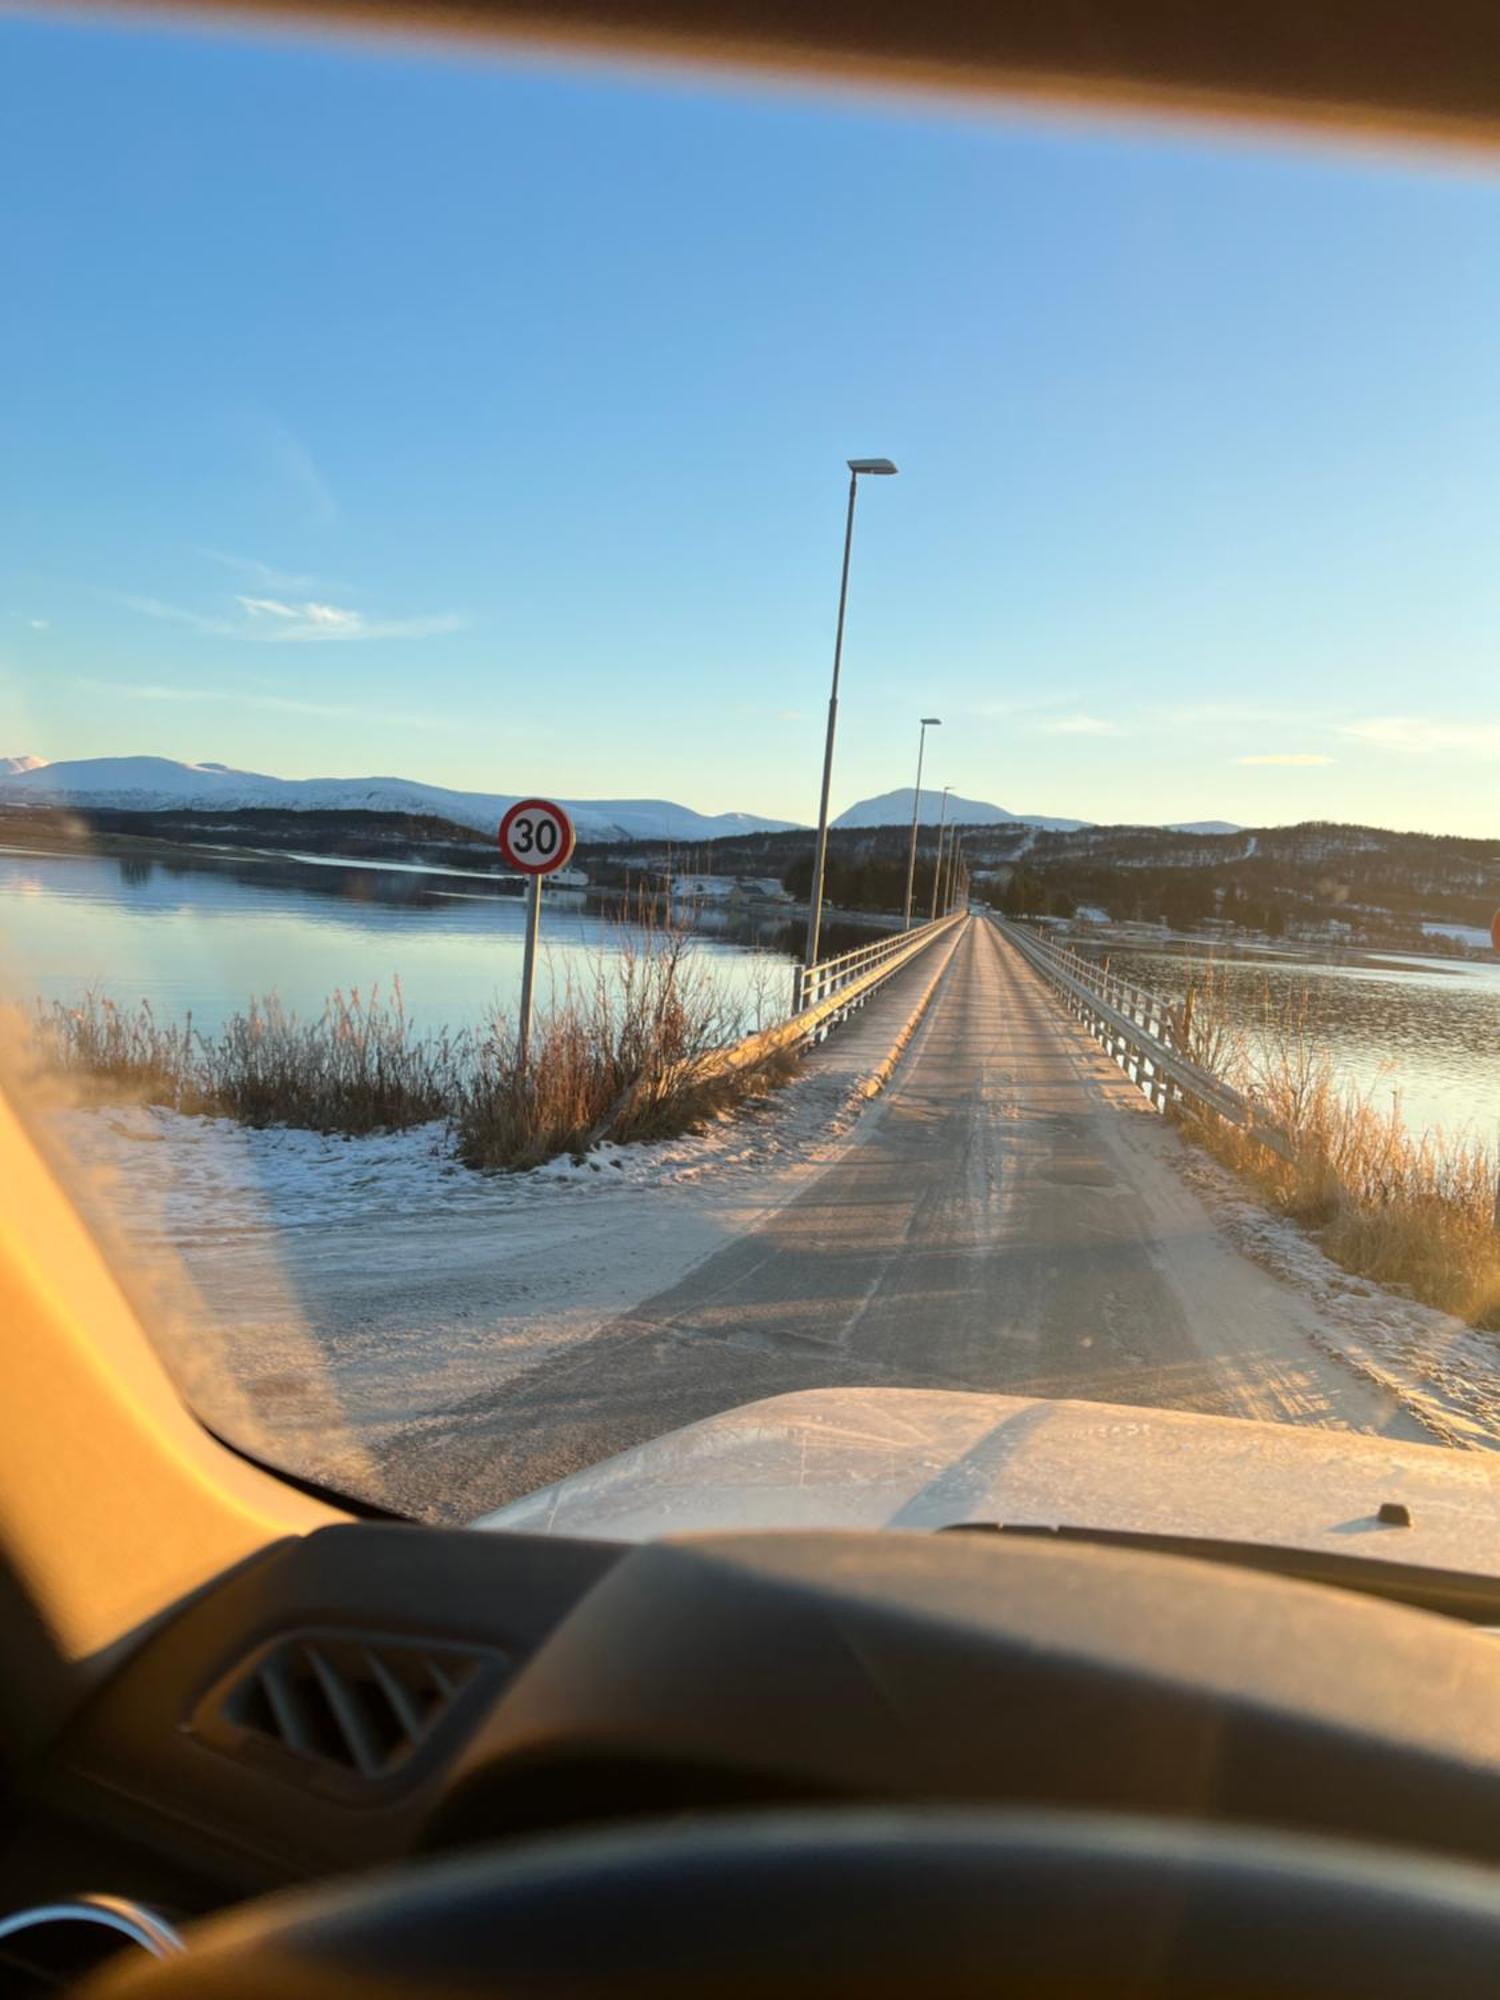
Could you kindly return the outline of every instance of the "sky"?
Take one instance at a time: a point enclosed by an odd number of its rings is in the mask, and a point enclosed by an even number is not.
[[[151,753],[296,776],[394,774],[468,789],[676,799],[700,809],[815,817],[850,455],[890,455],[900,475],[860,486],[833,805],[911,783],[920,715],[937,713],[925,778],[1020,811],[1110,820],[1346,821],[1500,835],[1500,176],[1473,161],[1042,117],[433,50],[17,17],[0,21],[0,371],[0,753],[68,757]]]

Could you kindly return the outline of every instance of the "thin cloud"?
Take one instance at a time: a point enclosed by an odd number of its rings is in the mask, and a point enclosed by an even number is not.
[[[280,484],[291,489],[312,524],[322,526],[332,525],[341,519],[341,509],[308,445],[283,422],[273,419],[265,422],[261,432],[261,448],[268,467]]]
[[[1119,726],[1112,721],[1085,713],[1075,713],[1041,721],[1035,726],[1043,733],[1062,735],[1095,736],[1108,736],[1121,734]]]
[[[976,705],[967,712],[983,720],[1002,720],[1020,716],[1060,710],[1079,698],[1078,691],[1053,688],[1044,693],[1013,695],[991,698]]]
[[[1331,756],[1319,753],[1295,752],[1245,754],[1233,760],[1237,765],[1248,766],[1310,767],[1331,765],[1335,760]]]
[[[151,597],[124,595],[115,600],[137,613],[211,636],[255,643],[343,642],[406,639],[437,636],[461,629],[464,621],[455,613],[448,612],[401,619],[373,618],[354,609],[313,600],[297,603],[260,596],[235,595],[238,617],[200,612]]]
[[[80,676],[72,683],[80,689],[146,703],[179,704],[214,704],[296,715],[380,723],[426,729],[440,727],[438,719],[430,715],[381,711],[358,704],[332,704],[236,689],[176,686],[157,683],[120,683]]]
[[[233,636],[234,628],[228,619],[199,613],[155,598],[122,593],[114,599],[126,608],[159,621],[178,624],[203,633],[216,636]]]
[[[1305,707],[1300,710],[1271,705],[1231,701],[1227,702],[1196,702],[1161,706],[1152,711],[1154,719],[1178,726],[1198,726],[1219,724],[1261,726],[1276,728],[1283,726],[1300,731],[1314,721]]]
[[[1340,735],[1368,746],[1414,756],[1441,756],[1483,761],[1500,760],[1500,723],[1473,724],[1428,717],[1390,716],[1367,718],[1341,726]]]
[[[30,629],[37,632],[45,632],[51,629],[51,621],[45,618],[33,617],[26,621]]]
[[[262,591],[299,591],[319,588],[319,579],[314,575],[284,571],[257,558],[244,556],[209,548],[201,548],[195,552],[204,559],[228,568],[249,579]]]

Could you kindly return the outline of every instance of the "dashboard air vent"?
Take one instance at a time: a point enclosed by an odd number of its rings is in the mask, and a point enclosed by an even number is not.
[[[495,1684],[502,1662],[492,1653],[413,1641],[333,1632],[305,1632],[276,1641],[212,1692],[193,1721],[194,1733],[222,1749],[291,1758],[306,1771],[366,1784],[394,1776],[479,1681]]]

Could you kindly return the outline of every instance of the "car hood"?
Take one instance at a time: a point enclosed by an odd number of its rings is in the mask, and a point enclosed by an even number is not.
[[[926,1530],[972,1521],[1078,1526],[1278,1544],[1500,1575],[1500,1457],[1332,1430],[1103,1404],[923,1390],[815,1390],[761,1400],[684,1427],[517,1500],[475,1522],[476,1528],[636,1541],[672,1534],[729,1529],[886,1528]],[[1388,1527],[1375,1518],[1384,1502],[1404,1503],[1412,1525]]]

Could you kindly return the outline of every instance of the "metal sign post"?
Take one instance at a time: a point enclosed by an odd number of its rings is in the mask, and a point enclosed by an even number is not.
[[[554,802],[532,798],[519,801],[508,809],[499,826],[498,843],[503,861],[512,869],[528,877],[526,925],[518,1037],[518,1060],[523,1073],[529,1067],[537,950],[540,924],[542,878],[563,868],[572,855],[576,836],[569,814]]]

